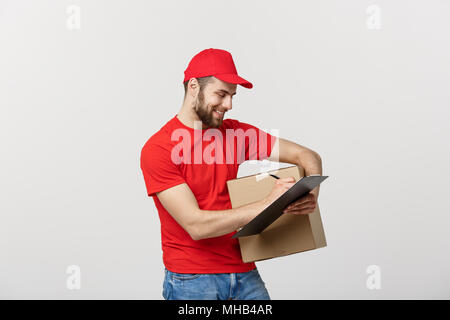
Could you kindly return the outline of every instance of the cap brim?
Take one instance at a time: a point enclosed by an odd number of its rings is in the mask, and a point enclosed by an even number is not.
[[[250,89],[254,86],[250,82],[235,74],[218,74],[220,75],[215,75],[213,76],[223,81],[234,84],[238,84],[246,88]]]

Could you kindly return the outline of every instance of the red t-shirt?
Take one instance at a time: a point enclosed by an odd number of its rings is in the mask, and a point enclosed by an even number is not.
[[[251,125],[231,119],[225,119],[220,128],[194,129],[183,124],[176,115],[168,122],[146,142],[141,151],[141,166],[148,195],[153,197],[160,218],[163,259],[165,267],[172,272],[183,273],[227,273],[246,272],[255,268],[255,263],[243,263],[238,240],[230,238],[236,231],[222,236],[195,241],[175,220],[163,206],[156,195],[157,192],[185,183],[189,186],[197,200],[200,210],[226,210],[232,208],[227,187],[226,181],[237,177],[238,168],[240,164],[246,160],[262,160],[267,159],[277,138]]]

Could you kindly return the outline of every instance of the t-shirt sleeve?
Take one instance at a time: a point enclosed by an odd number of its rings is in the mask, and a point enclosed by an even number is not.
[[[271,154],[273,147],[275,144],[277,137],[266,132],[250,124],[242,122],[238,122],[238,127],[245,132],[245,160],[263,160],[268,158]]]
[[[178,167],[171,159],[171,151],[161,145],[155,144],[148,144],[142,149],[141,154],[140,163],[144,178],[148,196],[154,196],[156,193],[172,187],[186,182]]]

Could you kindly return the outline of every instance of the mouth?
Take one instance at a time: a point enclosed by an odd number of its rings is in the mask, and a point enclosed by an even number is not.
[[[225,112],[226,111],[222,111],[222,112],[216,109],[213,109],[213,113],[214,113],[219,117],[223,117]]]

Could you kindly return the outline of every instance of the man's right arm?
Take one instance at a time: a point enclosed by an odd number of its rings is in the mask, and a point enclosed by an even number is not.
[[[271,193],[265,199],[236,208],[225,210],[201,210],[193,193],[187,184],[183,183],[157,193],[156,194],[159,200],[164,207],[192,238],[193,240],[197,240],[221,236],[232,232],[245,225],[260,213],[294,184],[294,178],[286,178],[277,180]]]

